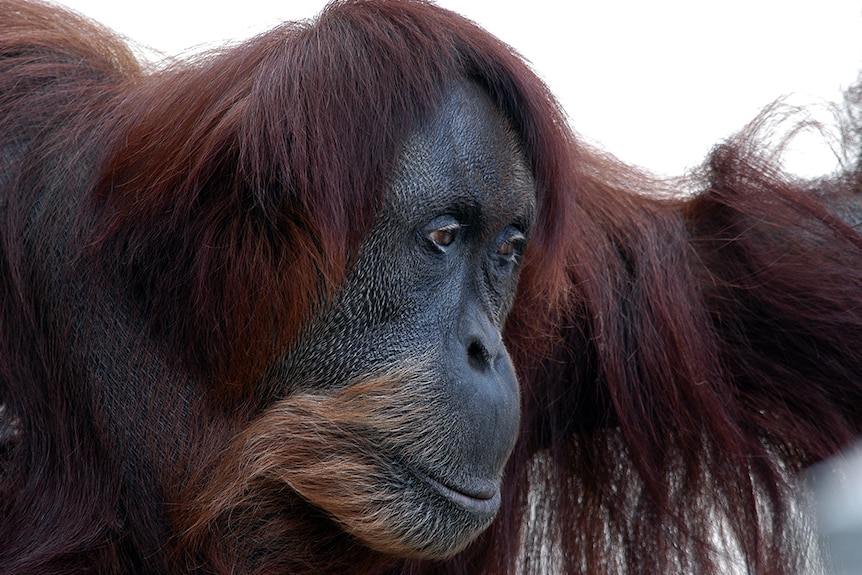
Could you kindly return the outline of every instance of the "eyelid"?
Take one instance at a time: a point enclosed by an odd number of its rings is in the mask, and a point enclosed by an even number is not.
[[[508,260],[516,261],[522,252],[526,244],[526,237],[519,229],[511,229],[507,235],[503,237],[496,250],[497,255]]]
[[[445,251],[457,238],[459,233],[463,226],[456,220],[449,216],[443,216],[434,220],[426,229],[425,234],[426,238],[440,251]]]

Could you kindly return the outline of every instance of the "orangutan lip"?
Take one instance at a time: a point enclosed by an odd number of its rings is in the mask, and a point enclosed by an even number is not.
[[[414,471],[417,477],[446,499],[458,506],[472,513],[479,515],[493,515],[498,511],[501,501],[500,489],[495,486],[482,492],[466,493],[447,486],[427,475],[418,471]]]

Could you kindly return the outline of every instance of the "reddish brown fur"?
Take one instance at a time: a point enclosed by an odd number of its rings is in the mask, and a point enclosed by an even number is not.
[[[347,6],[324,14],[314,27],[286,25],[247,44],[188,66],[157,73],[123,87],[111,132],[118,139],[102,170],[96,194],[106,203],[99,217],[100,242],[121,251],[111,255],[124,262],[165,269],[154,278],[165,301],[152,302],[155,321],[166,313],[174,321],[174,299],[186,298],[205,314],[180,319],[172,338],[207,369],[219,368],[219,378],[238,385],[260,372],[298,329],[319,297],[337,285],[384,189],[396,152],[407,133],[436,105],[443,90],[456,77],[473,77],[484,83],[524,133],[537,176],[541,215],[536,252],[552,270],[562,267],[552,253],[561,233],[550,214],[563,208],[556,182],[567,178],[565,151],[570,145],[551,96],[510,49],[454,15],[416,3],[407,8],[385,4],[371,11]],[[175,263],[162,264],[163,255],[147,253],[151,238],[162,234],[181,235],[190,245],[177,245]],[[275,236],[262,245],[254,241],[261,226],[269,226]],[[234,190],[233,195],[209,197],[216,186]],[[232,365],[213,365],[213,357],[222,357]],[[308,277],[308,269],[320,270],[319,277]],[[213,281],[226,270],[230,277]],[[386,43],[391,33],[399,42]],[[282,338],[269,342],[274,331]],[[293,289],[284,291],[286,277]],[[158,215],[171,212],[168,222]]]
[[[429,434],[415,423],[417,410],[421,419],[440,417],[439,409],[447,407],[427,392],[431,388],[421,373],[392,373],[355,383],[333,396],[303,394],[288,397],[278,402],[234,438],[218,469],[203,476],[203,487],[194,484],[188,494],[196,503],[189,507],[191,512],[177,518],[183,534],[178,558],[200,556],[205,564],[224,562],[223,571],[249,571],[251,566],[234,563],[252,554],[236,549],[247,544],[247,533],[232,534],[230,523],[245,524],[244,519],[259,521],[264,516],[273,524],[267,528],[277,533],[284,529],[282,502],[278,498],[269,513],[260,513],[260,507],[268,504],[273,485],[285,485],[309,503],[326,510],[345,531],[372,543],[377,550],[394,555],[409,556],[417,554],[392,533],[392,524],[399,525],[409,533],[415,530],[415,523],[403,520],[412,515],[433,517],[419,500],[404,507],[405,489],[398,483],[408,481],[404,471],[387,458],[383,445],[408,445],[428,453],[427,459],[433,461],[447,439],[439,434]],[[260,558],[261,570],[284,561],[282,549],[277,546]],[[403,517],[387,517],[395,511]],[[413,543],[418,534],[406,537]]]
[[[332,572],[542,573],[549,552],[564,573],[720,573],[726,564],[714,535],[717,518],[754,573],[791,573],[805,564],[805,535],[793,510],[795,471],[833,453],[859,432],[862,421],[862,238],[829,210],[856,203],[859,175],[854,168],[831,181],[804,183],[780,175],[746,134],[717,149],[702,173],[702,191],[687,199],[658,199],[648,194],[666,186],[576,143],[549,92],[510,49],[459,17],[419,2],[346,2],[329,9],[314,25],[288,25],[233,49],[161,71],[143,73],[125,47],[103,30],[42,5],[0,0],[0,186],[4,190],[0,290],[0,566],[10,573],[162,572],[170,560],[176,569]],[[521,374],[524,430],[507,470],[501,512],[489,530],[467,550],[443,563],[394,562],[361,546],[282,482],[314,502],[321,475],[312,467],[297,478],[281,476],[311,453],[276,440],[302,421],[323,422],[327,435],[305,435],[330,447],[343,430],[332,424],[356,412],[332,399],[300,398],[253,415],[268,399],[253,384],[339,283],[374,212],[402,140],[434,108],[446,86],[462,76],[479,80],[520,131],[538,186],[539,218],[525,259],[518,300],[506,328],[507,345]],[[103,405],[79,385],[82,370],[64,350],[76,340],[60,325],[75,306],[43,308],[49,284],[33,276],[28,254],[41,250],[133,286],[158,344],[175,349],[177,365],[211,384],[191,408],[156,414],[177,429],[168,459],[178,469],[163,489],[172,505],[128,499],[120,462],[111,459]],[[24,242],[35,191],[68,190],[76,233],[54,222],[30,245]],[[252,540],[269,552],[252,557],[240,552]]]
[[[794,509],[794,473],[831,453],[858,434],[862,414],[861,357],[854,344],[862,334],[862,236],[829,210],[850,204],[850,215],[858,214],[857,175],[853,169],[833,182],[802,183],[781,175],[771,162],[757,155],[756,134],[745,133],[715,150],[701,177],[705,189],[692,198],[657,200],[663,189],[601,158],[582,158],[578,170],[593,181],[582,180],[570,226],[570,297],[557,325],[558,338],[541,351],[521,330],[531,330],[517,304],[507,332],[526,391],[523,454],[514,458],[513,472],[522,479],[511,481],[526,514],[527,482],[534,464],[528,444],[539,450],[547,474],[532,485],[548,503],[529,543],[524,572],[540,572],[540,542],[559,542],[555,552],[565,572],[725,573],[727,548],[715,547],[716,517],[724,523],[731,546],[738,545],[753,573],[807,572],[811,540]],[[512,555],[487,572],[512,570],[515,559]]]

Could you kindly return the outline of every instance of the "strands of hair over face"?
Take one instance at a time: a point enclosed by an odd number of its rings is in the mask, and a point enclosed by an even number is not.
[[[371,220],[403,140],[438,105],[445,88],[466,77],[484,86],[520,131],[538,182],[540,211],[534,253],[551,277],[560,277],[559,222],[555,214],[565,211],[570,139],[553,99],[515,53],[485,32],[457,16],[421,2],[342,2],[331,5],[312,24],[289,24],[224,53],[139,78],[116,89],[120,104],[112,114],[106,157],[97,182],[99,245],[139,281],[158,285],[159,300],[150,302],[153,322],[210,369],[213,357],[231,358],[217,375],[237,384],[262,371],[276,349],[283,349],[321,297],[336,287]],[[173,251],[149,254],[152,236],[178,237]],[[207,313],[178,318],[170,314],[178,298]],[[288,277],[294,290],[281,289]]]

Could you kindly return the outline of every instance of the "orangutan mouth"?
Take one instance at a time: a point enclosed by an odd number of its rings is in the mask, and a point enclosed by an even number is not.
[[[496,514],[500,507],[501,501],[500,487],[491,482],[482,482],[487,484],[479,488],[467,490],[463,488],[454,488],[446,485],[422,472],[414,471],[415,475],[423,482],[448,501],[473,514],[492,516]]]

